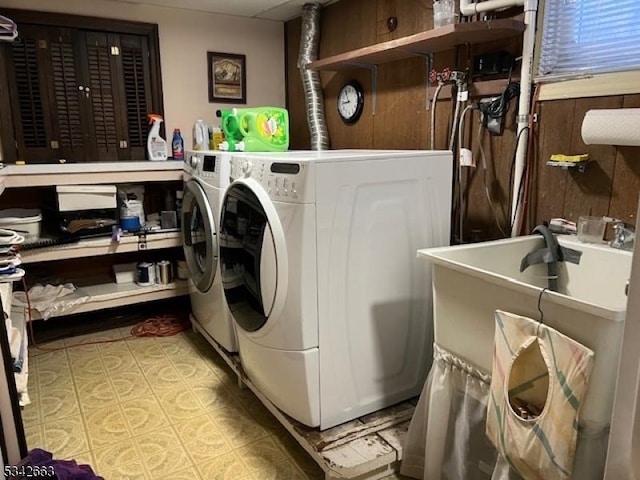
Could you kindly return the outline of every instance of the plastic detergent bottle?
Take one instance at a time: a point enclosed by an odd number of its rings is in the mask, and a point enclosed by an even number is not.
[[[197,120],[194,124],[192,132],[193,134],[193,150],[206,150],[209,145],[209,133],[208,126],[201,120]]]
[[[148,158],[152,161],[165,161],[168,157],[168,149],[167,142],[160,135],[160,127],[163,120],[162,115],[151,113],[146,116],[148,116],[148,120],[151,125],[151,128],[148,135],[147,146]]]
[[[238,109],[238,115],[239,119],[238,126],[243,138],[236,146],[237,150],[249,152],[260,152],[273,151],[277,152],[286,151],[289,145],[289,123],[288,112],[285,108],[271,107],[258,107],[254,108]]]
[[[221,127],[224,134],[225,140],[219,144],[219,150],[236,151],[236,144],[241,141],[243,137],[239,127],[239,122],[237,114],[240,109],[235,108],[233,109],[221,109],[216,111],[216,116],[221,118]]]
[[[172,155],[175,160],[184,160],[184,142],[181,133],[180,129],[174,129],[173,137],[172,142]]]

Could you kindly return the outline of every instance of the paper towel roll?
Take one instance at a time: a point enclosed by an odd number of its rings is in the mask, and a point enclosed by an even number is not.
[[[640,108],[627,108],[625,109],[612,109],[590,110],[586,113],[583,121],[581,131],[583,140],[585,144],[598,144],[615,145],[636,146],[640,146]]]

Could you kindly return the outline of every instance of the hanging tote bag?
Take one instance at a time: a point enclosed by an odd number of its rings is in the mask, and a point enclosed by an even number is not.
[[[593,351],[549,327],[536,321],[506,312],[496,311],[492,378],[487,413],[487,435],[498,451],[511,467],[526,480],[561,480],[571,478],[576,444],[579,412],[593,364]]]

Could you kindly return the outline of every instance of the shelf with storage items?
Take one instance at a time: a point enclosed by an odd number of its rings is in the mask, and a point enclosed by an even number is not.
[[[187,280],[177,280],[168,284],[159,284],[148,286],[140,286],[134,283],[114,283],[105,278],[102,283],[97,283],[78,287],[81,291],[89,296],[88,300],[65,312],[64,315],[70,315],[147,302],[178,297],[188,294]],[[33,308],[30,315],[34,321],[43,317]]]
[[[428,71],[431,67],[433,54],[452,49],[459,45],[476,44],[512,38],[522,35],[525,29],[525,25],[523,21],[512,19],[495,19],[484,21],[457,23],[345,52],[312,62],[307,65],[307,69],[319,71],[336,71],[349,68],[359,67],[371,70],[372,80],[372,114],[375,114],[377,91],[377,65],[419,56],[426,57]],[[499,93],[498,87],[501,81],[490,81],[485,86],[483,81],[470,85],[471,90],[475,89],[484,94],[493,95]],[[452,95],[450,86],[447,94]]]
[[[115,242],[108,233],[104,236],[81,239],[68,243],[46,245],[46,234],[40,239],[46,246],[21,250],[22,265],[33,279],[38,282],[38,270],[43,270],[46,279],[49,274],[70,281],[89,297],[87,301],[61,314],[70,315],[183,296],[188,294],[187,280],[176,280],[171,283],[142,286],[132,283],[117,283],[113,276],[113,264],[134,264],[140,261],[177,260],[183,242],[181,232],[176,229],[148,230],[122,236]],[[182,189],[176,184],[183,179],[183,163],[177,161],[155,162],[139,162],[112,162],[85,164],[12,165],[3,169],[6,190],[3,196],[5,206],[11,206],[25,197],[29,197],[33,207],[55,204],[53,188],[59,185],[145,184],[145,203],[151,212],[159,212],[166,203],[165,192],[173,194],[173,190]],[[33,308],[31,312],[33,320],[43,317]]]
[[[361,65],[377,65],[413,57],[417,55],[426,55],[449,50],[459,45],[484,43],[519,36],[524,32],[525,26],[522,21],[511,19],[498,19],[493,20],[453,24],[388,41],[346,52],[312,62],[306,68],[319,71],[334,71]]]
[[[74,243],[40,248],[22,251],[21,255],[23,264],[52,261],[67,259],[133,252],[141,250],[152,250],[179,247],[183,244],[180,232],[148,232],[145,236],[137,235],[123,236],[118,243],[108,237],[80,240]]]

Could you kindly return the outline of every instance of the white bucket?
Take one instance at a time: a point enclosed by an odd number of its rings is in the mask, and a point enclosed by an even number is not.
[[[0,210],[0,228],[12,230],[23,236],[25,243],[36,241],[40,238],[42,215],[39,209],[12,208]]]

